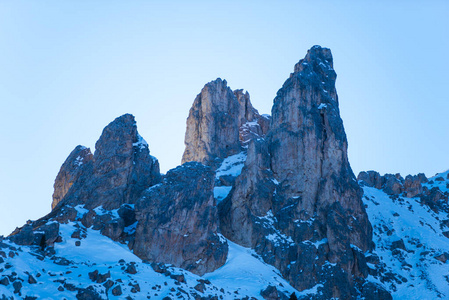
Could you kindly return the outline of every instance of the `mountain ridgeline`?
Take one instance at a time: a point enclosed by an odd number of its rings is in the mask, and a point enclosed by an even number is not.
[[[403,178],[398,175],[381,176],[375,172],[363,172],[356,178],[349,164],[347,152],[348,144],[341,117],[335,84],[336,78],[331,50],[314,45],[297,64],[275,97],[271,115],[262,115],[252,106],[248,92],[233,90],[220,78],[206,84],[195,99],[188,115],[182,164],[161,176],[158,160],[150,154],[148,144],[138,133],[134,117],[126,113],[106,126],[92,153],[87,147],[77,146],[67,158],[56,177],[51,212],[41,219],[29,222],[0,242],[0,248],[14,249],[11,259],[20,255],[17,245],[25,248],[41,261],[52,260],[58,267],[72,238],[75,249],[88,240],[87,235],[97,232],[129,250],[153,271],[175,281],[176,285],[156,285],[144,295],[137,287],[136,264],[117,264],[118,272],[125,272],[130,283],[126,285],[121,278],[114,281],[110,271],[104,275],[92,270],[88,276],[93,284],[76,286],[64,297],[82,299],[113,299],[129,291],[131,298],[174,299],[289,299],[293,293],[300,299],[392,299],[391,293],[407,282],[391,268],[397,261],[383,262],[377,253],[386,233],[377,225],[373,227],[369,213],[374,198],[365,195],[378,191],[388,199],[420,197],[422,204],[436,212],[447,211],[447,191],[427,185],[428,180],[423,174]],[[234,280],[243,288],[231,291],[220,274],[232,265],[236,249],[247,249],[253,259],[276,271],[263,279],[255,294],[251,294],[244,274],[237,274]],[[31,269],[25,272],[28,280],[21,279],[17,271],[11,272],[1,284],[11,291],[12,298],[27,295],[27,285],[37,281]],[[395,249],[385,244],[386,254],[396,258],[393,250],[404,246],[404,237]],[[69,275],[65,275],[60,292],[68,293]],[[188,276],[198,276],[194,285],[186,283]],[[76,266],[76,261],[65,258],[65,266]],[[189,275],[173,275],[169,267]],[[63,233],[72,228],[68,237]]]

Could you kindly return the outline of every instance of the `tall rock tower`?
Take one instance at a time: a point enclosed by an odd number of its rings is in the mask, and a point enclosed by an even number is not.
[[[304,58],[296,64],[293,72],[278,92],[274,102],[270,128],[265,136],[252,140],[249,144],[245,166],[228,196],[219,205],[221,230],[226,237],[242,245],[253,248],[269,263],[278,268],[286,279],[299,290],[320,288],[324,299],[334,298],[347,299],[372,289],[371,284],[364,292],[365,279],[368,274],[364,253],[372,248],[372,229],[361,199],[362,194],[348,161],[346,136],[339,112],[338,99],[335,87],[336,74],[333,68],[333,61],[330,49],[313,46]]]
[[[224,158],[240,152],[250,136],[262,134],[267,130],[268,126],[266,119],[259,115],[257,111],[251,104],[249,94],[239,90],[232,91],[225,80],[219,78],[206,84],[194,101],[187,120],[187,127],[185,137],[185,143],[186,147],[182,159],[182,163],[196,161],[208,165],[215,166]]]

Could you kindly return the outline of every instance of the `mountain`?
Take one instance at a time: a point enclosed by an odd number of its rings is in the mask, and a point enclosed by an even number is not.
[[[162,175],[156,158],[150,155],[148,143],[139,135],[134,117],[128,113],[119,117],[106,126],[96,144],[94,154],[86,147],[78,146],[71,152],[56,176],[51,213],[38,220],[28,222],[0,241],[0,299],[295,299],[432,299],[449,297],[449,209],[447,203],[449,192],[449,178],[446,172],[428,180],[424,174],[402,178],[399,174],[382,176],[375,171],[361,172],[356,179],[348,161],[347,142],[335,87],[336,76],[331,50],[314,45],[297,64],[275,97],[271,115],[262,115],[252,106],[248,92],[233,90],[220,78],[206,84],[195,99],[188,115],[182,164]]]

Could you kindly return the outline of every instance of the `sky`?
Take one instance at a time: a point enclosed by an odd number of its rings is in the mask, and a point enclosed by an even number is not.
[[[107,124],[124,113],[132,113],[136,118],[139,132],[150,145],[151,154],[159,158],[162,173],[180,164],[187,116],[194,99],[206,83],[219,77],[226,79],[231,89],[245,89],[250,93],[252,103],[260,112],[269,114],[276,93],[298,62],[314,44],[332,49],[341,112],[349,143],[349,159],[355,174],[363,170],[376,170],[382,173],[416,174],[422,172],[429,176],[449,169],[448,115],[449,111],[449,1],[165,1],[40,1],[0,0],[0,150],[0,234],[6,235],[29,219],[37,219],[50,212],[54,180],[62,164],[72,150],[79,144],[92,148]]]

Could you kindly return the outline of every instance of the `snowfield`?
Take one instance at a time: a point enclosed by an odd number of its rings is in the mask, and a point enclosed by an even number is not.
[[[225,265],[213,272],[201,277],[184,270],[166,265],[162,267],[163,271],[156,272],[150,264],[144,262],[132,253],[126,245],[115,242],[90,228],[82,228],[86,236],[80,240],[76,238],[71,238],[72,233],[82,224],[75,222],[67,224],[61,224],[60,231],[63,241],[55,244],[55,252],[53,256],[49,257],[36,256],[38,252],[32,247],[16,245],[5,241],[3,246],[8,245],[14,249],[0,248],[5,252],[6,256],[0,264],[1,272],[0,279],[10,276],[21,282],[21,296],[14,294],[12,283],[7,286],[0,284],[0,294],[15,299],[22,299],[26,296],[42,299],[76,299],[77,289],[85,289],[89,286],[100,294],[105,299],[123,299],[128,296],[134,299],[141,299],[149,297],[153,299],[162,299],[166,297],[173,299],[195,299],[192,295],[209,296],[217,295],[222,299],[241,299],[247,297],[254,299],[263,299],[260,295],[260,291],[271,285],[276,286],[278,290],[290,294],[294,292],[299,293],[282,278],[274,267],[266,264],[257,256],[253,250],[242,247],[229,241],[229,253]],[[107,274],[104,282],[94,282],[89,274],[96,271],[101,275]],[[121,290],[121,295],[114,296],[111,291],[119,285]],[[130,272],[129,266],[134,266],[137,273]],[[37,283],[29,283],[31,276]],[[110,279],[110,287],[106,288]],[[75,245],[81,240],[80,246]]]
[[[421,204],[419,198],[410,198],[390,196],[378,189],[364,186],[364,195],[363,200],[366,206],[369,219],[373,227],[373,240],[376,245],[375,253],[380,257],[380,264],[368,264],[371,268],[380,270],[383,274],[379,276],[370,276],[369,280],[380,283],[392,293],[394,299],[449,299],[449,262],[440,261],[437,257],[449,251],[449,240],[442,232],[449,229],[442,225],[441,221],[448,219],[448,214],[443,212],[436,213],[427,206]]]

